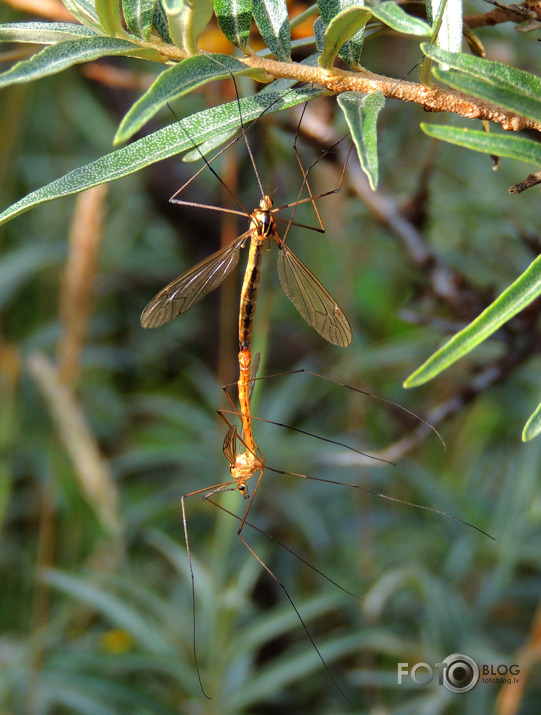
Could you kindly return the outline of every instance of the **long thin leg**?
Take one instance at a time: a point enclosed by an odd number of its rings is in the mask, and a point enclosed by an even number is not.
[[[315,642],[308,628],[283,582],[277,578],[273,572],[249,545],[239,531],[238,535],[240,539],[245,546],[272,578],[280,587],[290,603],[298,618],[311,644],[318,656],[329,677],[333,684],[340,693],[347,701],[351,702],[351,700],[342,689],[334,677],[322,655]]]
[[[401,504],[437,514],[473,529],[495,541],[495,538],[487,532],[471,523],[470,523],[444,511],[393,497],[354,483],[349,483],[315,477],[292,472],[282,471],[266,465],[267,469],[275,473],[325,483],[353,488],[394,503]]]
[[[191,581],[192,605],[193,632],[192,643],[192,649],[197,675],[201,691],[205,698],[211,700],[210,696],[205,691],[202,680],[200,670],[197,654],[197,635],[196,626],[197,622],[196,611],[195,586],[195,580],[189,542],[185,505],[185,496],[181,496],[181,500],[182,516],[185,540],[189,566]]]
[[[276,543],[309,568],[334,586],[348,595],[360,601],[364,599],[342,586],[327,575],[288,546],[283,542],[259,527],[245,519],[244,524],[250,528]],[[205,496],[206,500],[213,505],[239,521],[243,519],[237,515],[209,497]]]
[[[242,535],[242,531],[247,519],[247,517],[260,484],[263,472],[261,471],[251,497],[241,521],[237,534],[240,540],[254,557],[280,587],[286,596],[297,616],[310,642],[318,656],[328,675],[334,685],[344,698],[349,701],[350,699],[344,692],[335,679],[317,646],[308,628],[283,582],[278,578],[270,568],[259,556],[247,542]]]
[[[298,369],[259,377],[255,376],[250,380],[257,381],[298,374],[308,374],[357,393],[371,398],[388,405],[410,416],[434,432],[445,449],[446,444],[442,436],[436,428],[417,414],[402,405],[398,403],[378,395],[341,382],[306,368],[300,368]]]

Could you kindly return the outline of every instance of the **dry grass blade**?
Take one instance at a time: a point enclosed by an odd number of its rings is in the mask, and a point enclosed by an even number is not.
[[[116,536],[120,531],[120,520],[118,512],[118,491],[107,465],[103,459],[79,403],[71,390],[63,384],[53,364],[43,354],[33,353],[28,359],[28,367],[46,400],[60,439],[72,461],[82,490],[107,531]]]
[[[69,250],[60,298],[59,310],[60,318],[63,324],[63,332],[58,347],[59,377],[65,384],[74,385],[77,380],[80,366],[80,359],[93,303],[93,292],[100,246],[103,233],[103,208],[108,190],[107,185],[103,184],[88,190],[78,196],[69,235]]]

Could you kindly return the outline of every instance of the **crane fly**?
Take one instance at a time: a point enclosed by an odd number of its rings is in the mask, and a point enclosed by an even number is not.
[[[264,190],[244,127],[235,77],[231,75],[236,91],[240,122],[240,135],[208,161],[192,139],[194,146],[206,164],[169,199],[173,203],[243,216],[249,220],[249,228],[231,243],[201,261],[163,288],[147,305],[141,315],[140,321],[143,328],[153,328],[161,326],[187,311],[209,293],[219,287],[237,265],[241,249],[249,242],[250,248],[243,284],[240,313],[247,321],[245,328],[239,327],[239,348],[249,347],[251,337],[251,330],[257,297],[264,240],[275,240],[278,248],[277,265],[278,274],[283,290],[306,322],[331,344],[346,348],[351,342],[352,334],[348,320],[335,300],[321,283],[293,252],[286,243],[287,235],[292,224],[322,233],[326,232],[314,200],[340,192],[347,165],[346,159],[338,188],[313,196],[308,179],[309,172],[334,146],[329,149],[305,170],[298,152],[295,139],[293,147],[303,179],[296,202],[274,208],[272,198]],[[241,137],[243,137],[260,193],[259,206],[251,213],[212,167],[211,163]],[[178,199],[179,195],[205,168],[209,169],[235,201],[241,210],[230,209]],[[312,204],[320,227],[294,223],[293,218],[298,206],[308,201]],[[276,212],[293,207],[293,214],[288,220],[275,218]],[[283,221],[287,226],[283,239],[278,233],[276,221]],[[271,102],[263,111],[260,116],[270,109],[275,102]],[[309,198],[300,198],[305,188]]]
[[[262,483],[264,471],[268,471],[283,477],[288,476],[357,490],[391,502],[433,513],[469,527],[492,539],[491,535],[474,525],[442,510],[400,499],[354,483],[338,481],[275,468],[267,463],[261,450],[253,438],[252,421],[261,421],[296,431],[352,451],[364,457],[388,464],[394,464],[386,459],[367,454],[349,445],[303,431],[295,427],[273,422],[253,415],[240,413],[236,408],[226,386],[224,389],[234,410],[217,410],[228,427],[223,443],[223,452],[229,464],[230,480],[198,489],[181,497],[182,518],[191,578],[193,618],[193,651],[197,674],[203,694],[209,698],[204,689],[199,668],[196,642],[195,581],[190,550],[186,509],[186,500],[197,495],[202,495],[204,499],[239,522],[236,534],[245,547],[283,592],[294,611],[309,641],[334,685],[345,698],[349,699],[335,679],[286,586],[244,536],[246,527],[272,540],[333,585],[354,598],[359,598],[332,579],[296,552],[248,519],[257,493]],[[238,491],[246,504],[239,516],[215,499],[219,495],[232,490]],[[256,378],[254,368],[248,378],[239,382],[239,392],[244,391],[243,400],[250,402],[251,390],[256,379],[263,380],[267,378]],[[239,435],[237,426],[230,423],[226,415],[236,415],[243,425],[243,436]],[[363,394],[368,394],[347,384],[341,386]],[[310,374],[330,380],[323,376],[306,371]],[[250,483],[254,479],[255,485],[250,490]],[[272,374],[268,378],[279,377]]]
[[[241,295],[241,315],[248,321],[245,327],[240,326],[239,343],[241,349],[251,343],[251,330],[257,297],[264,240],[274,239],[278,246],[277,269],[282,288],[307,323],[329,342],[340,347],[346,347],[350,344],[352,336],[350,325],[341,308],[321,283],[292,251],[278,233],[275,219],[272,198],[264,194],[257,209],[249,215],[251,224],[250,228],[231,243],[200,262],[162,289],[146,306],[141,315],[141,325],[145,328],[154,328],[163,325],[189,309],[221,284],[237,265],[241,249],[250,241],[250,250]]]
[[[321,283],[290,249],[285,240],[290,227],[294,225],[293,216],[299,204],[309,202],[313,205],[320,227],[306,227],[322,232],[324,228],[315,203],[316,198],[334,193],[341,189],[347,163],[345,163],[338,188],[314,197],[307,177],[311,167],[304,169],[295,142],[294,149],[303,179],[296,203],[274,208],[270,195],[265,194],[241,118],[241,129],[262,196],[258,207],[250,214],[240,200],[231,194],[244,211],[232,210],[185,201],[176,197],[197,176],[199,172],[169,199],[174,203],[211,209],[248,217],[250,221],[250,228],[225,247],[204,259],[167,285],[150,301],[141,314],[140,322],[143,328],[160,327],[179,315],[187,311],[209,293],[219,287],[237,265],[241,249],[249,242],[249,253],[241,291],[239,314],[239,378],[238,382],[240,411],[243,428],[243,438],[247,448],[246,455],[255,455],[257,448],[252,431],[250,416],[250,398],[254,383],[249,384],[252,359],[251,344],[260,280],[262,255],[265,241],[275,240],[278,248],[277,269],[283,290],[305,320],[324,338],[337,346],[346,347],[351,343],[352,335],[349,323],[341,308]],[[294,208],[283,239],[278,235],[276,213],[289,206]],[[207,160],[202,155],[206,165],[224,186],[229,190]],[[302,190],[306,187],[309,198],[301,199]]]

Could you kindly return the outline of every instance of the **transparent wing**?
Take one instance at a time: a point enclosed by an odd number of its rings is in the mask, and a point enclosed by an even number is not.
[[[305,320],[323,337],[331,343],[345,348],[350,344],[352,337],[351,328],[347,319],[340,307],[320,282],[284,243],[280,247],[277,263],[278,274],[283,290]]]
[[[259,351],[253,356],[250,371],[250,377],[249,375],[250,382],[249,393],[248,395],[250,402],[252,397],[253,393],[258,370],[259,368],[261,355]]]
[[[242,235],[226,247],[221,249],[191,268],[185,273],[178,277],[165,287],[150,301],[141,314],[140,323],[143,328],[154,328],[165,324],[186,311],[221,284],[238,263],[240,249],[252,231],[248,231]]]
[[[237,436],[238,432],[236,425],[230,427],[224,439],[223,447],[223,451],[225,456],[230,464],[234,465],[236,461]]]

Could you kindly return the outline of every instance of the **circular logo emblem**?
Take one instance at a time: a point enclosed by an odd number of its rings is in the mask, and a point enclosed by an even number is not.
[[[465,693],[470,691],[475,687],[479,680],[480,674],[479,667],[475,661],[470,657],[462,654],[455,653],[444,659],[443,664],[446,665],[443,674],[442,684],[450,691],[454,693]]]

